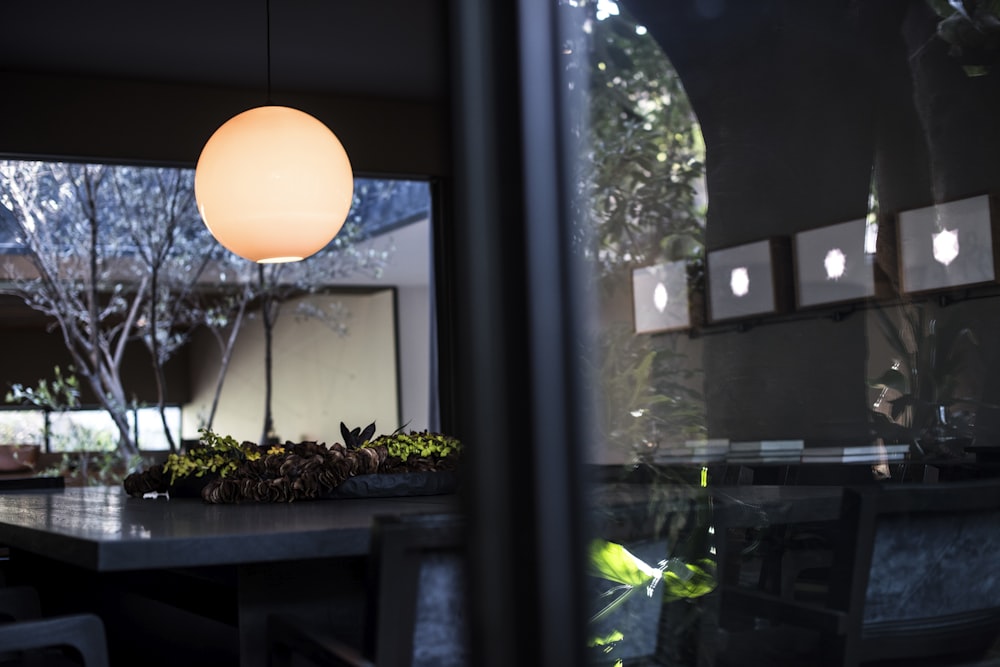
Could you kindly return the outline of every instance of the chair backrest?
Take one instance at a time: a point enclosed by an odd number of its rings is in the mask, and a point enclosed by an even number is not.
[[[934,484],[905,484],[849,489],[845,494],[845,519],[857,521],[855,544],[846,546],[840,572],[834,574],[834,583],[842,576],[849,577],[843,586],[833,585],[834,603],[849,612],[845,664],[853,664],[856,660],[922,656],[962,649],[971,653],[987,649],[1000,631],[1000,575],[995,564],[1000,540],[1000,479]]]
[[[464,522],[458,514],[437,514],[382,515],[375,518],[372,532],[373,596],[366,627],[366,654],[375,656],[375,663],[381,667],[461,667],[468,664],[465,586]]]
[[[69,663],[65,659],[55,660],[64,657],[62,651],[68,651],[70,655],[80,659],[83,667],[109,667],[108,651],[104,624],[98,616],[91,614],[75,614],[0,624],[0,655],[11,659],[20,654],[24,661],[4,664],[48,665],[53,664],[65,665]]]

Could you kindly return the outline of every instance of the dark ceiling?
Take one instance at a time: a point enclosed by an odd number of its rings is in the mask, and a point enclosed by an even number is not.
[[[0,7],[0,70],[159,82],[257,88],[264,92],[267,86],[268,24],[270,28],[271,84],[276,97],[283,91],[426,100],[441,96],[444,85],[441,66],[446,38],[441,0],[99,0],[84,2],[77,0],[5,0]]]

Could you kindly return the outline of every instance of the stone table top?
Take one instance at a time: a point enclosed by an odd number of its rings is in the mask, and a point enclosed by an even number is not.
[[[120,486],[11,491],[0,493],[0,544],[97,571],[112,571],[250,563],[361,555],[368,553],[371,521],[376,514],[431,512],[458,508],[458,499],[453,495],[389,498],[320,500],[300,502],[227,505],[208,504],[199,498],[141,498],[128,496]]]

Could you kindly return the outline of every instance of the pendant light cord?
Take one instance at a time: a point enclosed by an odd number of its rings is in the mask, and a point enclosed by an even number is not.
[[[270,0],[266,0],[266,7],[265,11],[266,19],[266,45],[267,49],[266,56],[266,100],[268,105],[272,105],[271,86],[271,40],[270,17]]]

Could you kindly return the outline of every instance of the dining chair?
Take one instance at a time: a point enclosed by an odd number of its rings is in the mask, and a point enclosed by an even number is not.
[[[765,591],[726,586],[722,589],[721,613],[758,619],[754,629],[764,628],[780,638],[780,628],[796,627],[814,632],[813,663],[851,666],[889,660],[924,660],[934,656],[966,660],[980,658],[1000,636],[1000,575],[996,571],[996,555],[1000,546],[1000,480],[988,479],[974,481],[878,485],[845,489],[828,584],[825,600],[802,602]]]
[[[316,665],[343,667],[463,667],[468,664],[465,616],[465,561],[463,553],[463,519],[452,513],[380,515],[374,519],[369,564],[368,600],[361,646],[325,628],[310,627],[303,619],[288,615],[271,615],[268,620],[268,664],[274,667],[289,667],[296,656]]]
[[[108,667],[108,653],[104,624],[98,616],[91,614],[79,614],[45,617],[41,615],[39,598],[36,590],[26,586],[13,586],[0,589],[0,667],[65,667],[73,666],[94,667]]]

